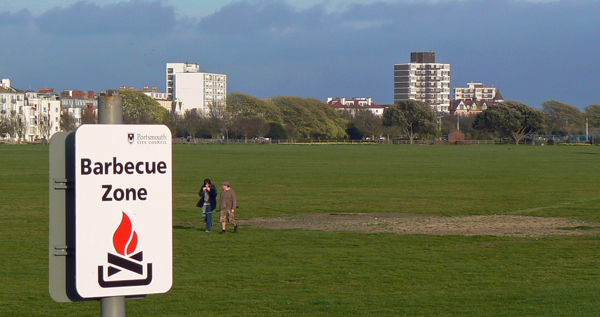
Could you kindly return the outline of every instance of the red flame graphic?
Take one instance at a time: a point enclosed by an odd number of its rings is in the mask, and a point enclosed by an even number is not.
[[[127,255],[132,254],[135,250],[137,246],[138,240],[137,233],[132,230],[132,224],[130,218],[123,211],[123,217],[121,222],[119,226],[115,232],[113,236],[113,244],[117,253],[123,255]]]

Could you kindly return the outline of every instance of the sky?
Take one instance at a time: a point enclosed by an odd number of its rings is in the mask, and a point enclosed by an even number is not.
[[[261,98],[280,96],[294,96],[316,98],[324,101],[329,97],[371,97],[376,104],[393,104],[393,65],[410,62],[410,52],[435,51],[437,62],[451,64],[451,87],[466,87],[468,82],[480,82],[499,89],[506,100],[516,100],[537,108],[545,101],[555,100],[581,108],[600,101],[600,0],[387,0],[383,1],[327,0],[299,0],[127,1],[99,0],[82,1],[28,0],[14,1],[0,0],[0,78],[10,78],[12,86],[24,90],[46,88],[102,91],[127,86],[157,86],[159,91],[165,91],[165,67],[168,62],[198,63],[203,71],[227,74],[229,93],[238,92]]]

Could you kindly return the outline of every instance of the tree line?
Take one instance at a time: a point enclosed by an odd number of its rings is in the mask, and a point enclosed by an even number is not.
[[[384,111],[382,124],[401,127],[404,135],[412,141],[415,136],[438,137],[442,134],[447,134],[453,131],[460,130],[470,139],[490,139],[507,138],[517,144],[526,137],[532,135],[552,135],[565,136],[577,134],[586,135],[586,129],[594,134],[598,133],[600,126],[600,105],[590,105],[584,108],[584,112],[573,106],[556,101],[547,101],[542,104],[542,109],[537,109],[516,101],[506,101],[493,104],[475,116],[459,117],[447,115],[437,116],[430,107],[420,101],[404,100]],[[433,126],[437,122],[437,128]]]
[[[123,95],[124,123],[160,123],[169,126],[175,137],[235,139],[247,139],[267,137],[277,139],[387,139],[404,138],[410,140],[439,138],[458,129],[470,139],[485,139],[508,138],[517,143],[530,134],[549,134],[558,135],[585,134],[586,122],[593,133],[600,128],[600,105],[589,105],[581,112],[578,108],[556,101],[545,101],[540,110],[515,101],[507,101],[494,104],[476,116],[460,117],[438,114],[427,104],[414,100],[404,100],[386,109],[380,118],[367,109],[340,113],[319,99],[284,96],[262,99],[240,93],[230,93],[224,106],[211,105],[205,115],[193,108],[180,115],[168,111],[151,98],[138,91],[119,91]],[[61,124],[67,132],[75,128],[67,114],[61,118]],[[94,123],[96,118],[88,112],[82,119],[83,123]]]

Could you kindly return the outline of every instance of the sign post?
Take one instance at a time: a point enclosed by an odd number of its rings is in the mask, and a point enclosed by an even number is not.
[[[122,108],[122,99],[119,95],[115,96],[111,93],[107,95],[100,95],[98,98],[98,124],[122,124],[123,113]],[[124,317],[126,314],[126,304],[124,296],[117,297],[103,298],[101,300],[101,317]]]
[[[99,125],[82,125],[73,133],[65,133],[51,143],[51,167],[56,167],[56,172],[50,171],[50,292],[53,299],[58,302],[86,300],[101,300],[102,316],[125,316],[125,298],[164,293],[171,289],[173,272],[172,265],[172,147],[170,130],[165,125],[133,125],[111,124],[105,121],[120,121],[111,113],[108,120],[103,116],[99,116]],[[119,94],[108,96],[108,103],[114,102],[110,98],[119,97],[109,108],[122,113],[120,98]],[[99,99],[99,105],[103,106],[102,95]]]

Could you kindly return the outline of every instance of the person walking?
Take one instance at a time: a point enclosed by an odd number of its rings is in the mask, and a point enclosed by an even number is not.
[[[222,183],[223,192],[221,192],[220,201],[220,221],[222,224],[222,230],[220,233],[222,234],[226,232],[226,224],[227,222],[231,223],[234,227],[234,232],[238,232],[238,227],[234,215],[235,209],[237,205],[236,196],[235,192],[230,186],[229,180]]]
[[[206,223],[206,228],[205,232],[210,232],[212,229],[212,214],[216,207],[216,198],[218,193],[216,187],[212,184],[210,179],[205,179],[204,184],[202,188],[199,192],[200,199],[196,206],[202,208],[202,215]]]

